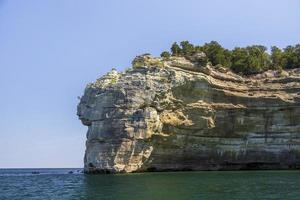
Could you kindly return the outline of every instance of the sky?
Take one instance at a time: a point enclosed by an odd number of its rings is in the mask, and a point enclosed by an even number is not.
[[[300,43],[300,0],[211,0],[207,1],[197,0],[99,0],[0,0],[0,159],[0,168],[73,167],[82,167],[87,127],[83,126],[76,116],[76,108],[79,101],[77,97],[82,95],[86,84],[94,81],[114,67],[120,71],[128,67],[135,56],[144,53],[150,53],[157,56],[164,50],[168,50],[172,43],[176,41],[188,40],[195,44],[201,44],[215,40],[227,48],[257,44],[261,44],[269,47],[273,45],[283,47],[287,45]]]

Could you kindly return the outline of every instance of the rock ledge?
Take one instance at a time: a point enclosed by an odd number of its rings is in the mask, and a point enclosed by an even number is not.
[[[300,74],[298,69],[287,71],[268,71],[262,74],[249,77],[240,76],[223,67],[201,66],[195,59],[191,61],[181,57],[172,57],[168,59],[156,58],[149,55],[141,55],[134,60],[132,68],[123,73],[113,70],[93,83],[87,86],[78,106],[77,114],[84,125],[88,126],[84,167],[86,173],[110,173],[147,171],[206,170],[270,169],[293,169],[300,168]]]

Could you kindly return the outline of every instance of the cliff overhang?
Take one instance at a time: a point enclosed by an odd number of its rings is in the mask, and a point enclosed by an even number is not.
[[[113,70],[87,86],[78,106],[77,114],[84,125],[88,126],[84,167],[86,173],[112,173],[150,171],[203,170],[273,169],[293,169],[300,168],[300,69],[285,71],[269,71],[259,74],[246,77],[238,75],[223,67],[203,66],[199,61],[204,55],[199,54],[189,60],[183,57],[155,58],[149,55],[143,55],[136,58],[133,62],[133,67],[121,73]]]

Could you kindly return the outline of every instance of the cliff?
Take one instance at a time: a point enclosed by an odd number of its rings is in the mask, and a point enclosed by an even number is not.
[[[289,169],[300,168],[300,70],[296,69],[288,71],[269,71],[254,76],[244,77],[238,75],[223,67],[202,66],[197,60],[205,55],[198,54],[193,57],[186,59],[182,57],[172,57],[168,59],[154,58],[149,55],[138,56],[133,62],[133,67],[122,74],[114,70],[87,86],[79,104],[77,113],[82,123],[88,127],[84,164],[85,172],[89,173],[98,172],[128,172],[178,170],[222,170],[253,169]]]

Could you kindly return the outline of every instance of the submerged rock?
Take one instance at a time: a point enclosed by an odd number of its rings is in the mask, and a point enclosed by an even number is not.
[[[124,73],[119,73],[114,70],[86,87],[85,91],[78,106],[78,115],[84,125],[88,126],[84,167],[85,173],[108,173],[175,170],[225,170],[248,169],[289,169],[300,168],[300,72],[296,71],[275,73],[268,72],[260,76],[242,77],[222,67],[201,66],[192,59],[188,60],[182,57],[172,57],[166,60],[159,58],[154,58],[147,54],[136,58],[133,62],[133,68],[128,70]],[[199,55],[200,59],[205,55]]]

